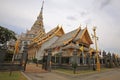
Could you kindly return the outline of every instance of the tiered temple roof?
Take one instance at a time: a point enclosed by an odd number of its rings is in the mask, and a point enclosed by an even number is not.
[[[72,31],[61,36],[54,44],[50,46],[52,48],[64,46],[72,42],[76,44],[78,40],[79,43],[88,44],[89,45],[93,43],[88,33],[87,28],[83,29],[82,30],[79,26],[79,28]],[[87,37],[87,41],[86,39]]]
[[[78,49],[82,46],[86,47],[83,49],[86,49],[86,51],[88,51],[87,48],[88,49],[90,45],[91,44],[93,43],[88,32],[87,27],[83,29],[81,29],[81,27],[78,28],[70,32],[66,33],[64,33],[64,31],[62,27],[59,27],[59,25],[47,33],[45,33],[43,22],[43,14],[42,16],[43,11],[43,7],[44,1],[43,1],[40,13],[38,17],[37,18],[37,19],[31,28],[31,30],[29,31],[27,31],[26,36],[27,36],[26,39],[28,39],[32,42],[29,44],[29,48],[28,46],[30,54],[32,54],[36,55],[36,53],[39,54],[43,54],[44,53],[44,49],[48,49],[51,48],[55,49],[57,47],[62,47],[64,49],[70,48],[74,48]],[[51,41],[55,40],[54,41],[54,42]],[[46,44],[46,45],[44,44],[45,42]],[[47,45],[48,43],[49,45],[49,46]],[[39,56],[41,55],[37,55]],[[30,36],[32,37],[29,37]],[[55,38],[56,37],[58,38]]]
[[[27,32],[22,34],[21,35],[21,40],[30,41],[32,42],[34,37],[35,40],[41,37],[45,34],[45,31],[43,21],[43,10],[44,0],[42,4],[41,10],[38,17],[37,18],[37,19],[29,31],[28,29]],[[38,35],[39,35],[39,36],[38,37]]]

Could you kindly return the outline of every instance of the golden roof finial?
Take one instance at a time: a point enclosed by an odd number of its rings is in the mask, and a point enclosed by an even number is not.
[[[43,14],[43,12],[44,0],[43,0],[41,9],[40,13],[38,17],[39,18],[43,19],[42,12]]]
[[[81,30],[81,26],[82,26],[80,23],[79,27]]]

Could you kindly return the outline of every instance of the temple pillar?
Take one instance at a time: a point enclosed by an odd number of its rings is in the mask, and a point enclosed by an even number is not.
[[[109,62],[109,66],[107,67],[112,68],[113,66],[113,61],[110,51],[108,54]]]
[[[63,53],[60,49],[59,58],[59,65],[63,64],[62,63],[62,53]]]
[[[77,60],[78,65],[80,65],[80,57],[78,55]]]
[[[73,52],[73,61],[74,63],[78,63],[77,51],[76,48]]]
[[[85,56],[84,58],[84,64],[86,65],[87,62],[85,61],[87,61]]]
[[[96,70],[95,65],[95,53],[92,53],[92,60],[93,70]]]
[[[86,63],[85,62],[84,57],[84,52],[82,50],[82,64]]]
[[[77,55],[77,51],[76,49],[73,51],[73,55],[72,66],[74,70],[74,75],[76,73],[76,69],[78,64],[77,62],[78,60]]]
[[[24,47],[24,48],[21,59],[20,63],[22,67],[23,71],[27,70],[26,69],[26,66],[28,58],[28,46],[26,41]]]
[[[103,62],[103,59],[101,59],[101,64],[105,64]]]
[[[87,56],[88,61],[88,65],[90,68],[91,63],[90,54],[89,52]]]
[[[51,58],[52,52],[50,48],[48,51],[48,52],[47,65],[47,70],[51,72]]]

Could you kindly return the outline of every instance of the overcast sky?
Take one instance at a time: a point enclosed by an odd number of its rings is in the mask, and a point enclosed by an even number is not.
[[[45,0],[43,13],[44,21],[44,26],[47,33],[49,31],[58,25],[62,25],[65,32],[68,32],[77,28],[81,25],[79,24],[83,25],[80,27],[85,28],[86,24],[87,25],[90,35],[94,32],[92,30],[93,26],[97,26],[97,35],[99,38],[98,42],[98,46],[101,50],[105,50],[108,52],[110,51],[111,53],[115,52],[120,54],[120,41],[119,43],[120,37],[120,21],[120,1],[118,0]],[[0,25],[4,27],[6,27],[13,30],[17,33],[20,34],[21,32],[25,32],[28,29],[30,29],[39,14],[41,8],[42,2],[42,0],[0,0]]]

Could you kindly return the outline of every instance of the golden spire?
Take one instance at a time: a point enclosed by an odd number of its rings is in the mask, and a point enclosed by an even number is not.
[[[44,0],[43,0],[41,9],[38,17],[37,18],[37,19],[33,25],[31,29],[32,31],[32,29],[37,30],[41,30],[44,34],[45,32],[43,21],[43,12]]]
[[[39,16],[38,15],[37,19],[43,19],[43,14],[42,16],[43,12],[44,0],[43,0],[41,10]]]

